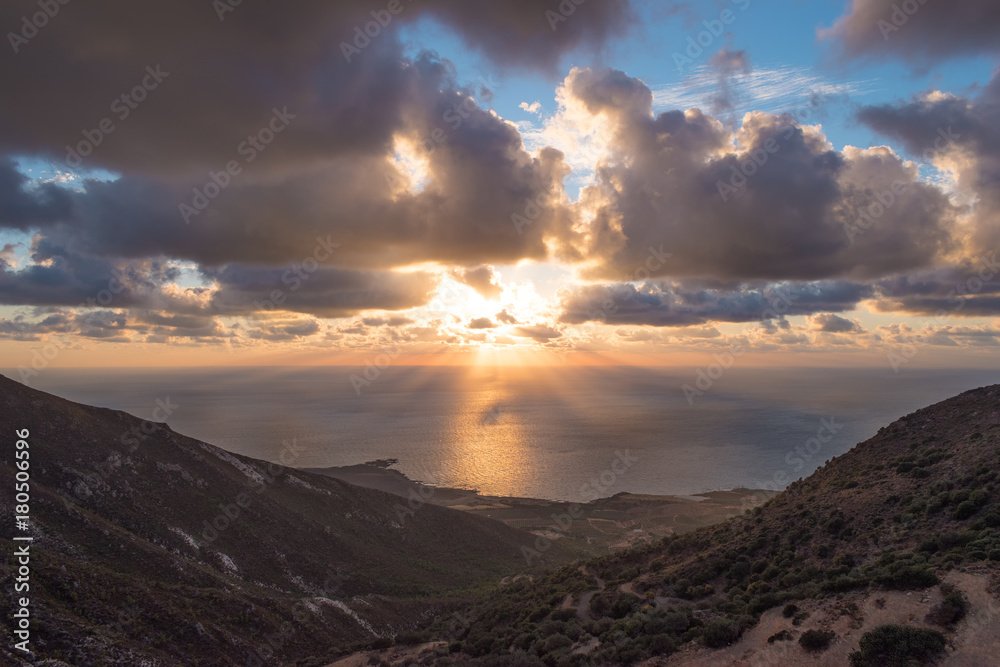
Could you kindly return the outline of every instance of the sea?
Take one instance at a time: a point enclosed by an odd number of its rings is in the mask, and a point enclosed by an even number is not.
[[[825,368],[768,369],[731,367],[715,379],[698,381],[698,369],[630,366],[397,366],[383,368],[325,367],[46,369],[27,381],[27,385],[79,402],[126,411],[145,419],[160,418],[178,432],[251,457],[306,468],[353,465],[376,460],[395,460],[392,466],[413,479],[440,486],[475,489],[484,494],[580,502],[621,492],[685,495],[736,488],[781,489],[864,440],[895,419],[966,390],[1000,382],[1000,371]]]

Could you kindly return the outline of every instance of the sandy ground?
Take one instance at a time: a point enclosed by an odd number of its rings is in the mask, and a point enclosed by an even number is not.
[[[669,658],[647,661],[646,666],[721,667],[774,667],[796,665],[839,667],[849,664],[849,654],[857,649],[862,634],[880,625],[894,623],[942,629],[924,622],[925,615],[942,597],[937,586],[926,591],[903,592],[886,591],[863,594],[846,594],[835,599],[797,603],[810,616],[797,628],[783,616],[781,608],[768,610],[757,625],[746,632],[736,645],[714,651],[701,647],[690,646]],[[969,613],[949,635],[950,644],[946,656],[937,664],[943,667],[986,667],[1000,664],[1000,601],[989,592],[990,575],[986,573],[952,572],[943,579],[955,585],[965,593],[971,603]],[[797,644],[800,634],[809,629],[832,630],[838,635],[828,650],[818,654],[807,653]],[[782,630],[795,632],[791,641],[766,642],[768,638]],[[851,615],[850,603],[857,604],[858,613]]]
[[[410,659],[415,660],[424,651],[445,645],[445,642],[432,642],[409,647],[395,648],[378,652],[379,658],[388,662],[393,663]],[[325,667],[366,667],[370,664],[368,659],[373,653],[361,653],[344,658],[328,665]]]

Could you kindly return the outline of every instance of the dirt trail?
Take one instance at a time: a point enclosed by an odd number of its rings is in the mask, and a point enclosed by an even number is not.
[[[894,623],[943,630],[925,622],[924,618],[931,607],[943,598],[937,586],[926,591],[880,591],[848,594],[840,598],[795,603],[810,615],[798,628],[783,616],[781,608],[771,609],[763,614],[758,624],[744,633],[739,642],[727,648],[715,650],[693,645],[666,659],[654,659],[642,664],[647,666],[722,667],[785,667],[789,665],[808,665],[820,667],[840,667],[849,664],[849,654],[857,650],[862,635],[880,625]],[[952,572],[942,578],[947,582],[954,584],[966,594],[970,603],[969,614],[957,626],[955,632],[946,632],[950,644],[947,653],[938,664],[942,667],[978,667],[1000,664],[1000,602],[988,592],[989,574]],[[806,653],[797,642],[801,633],[809,629],[832,630],[838,635],[829,649],[819,654]],[[794,633],[790,641],[767,642],[768,638],[784,629]],[[852,619],[849,606],[852,602],[857,605],[857,612]]]
[[[591,573],[583,564],[577,569],[582,573],[595,579],[599,589],[590,591],[583,593],[576,607],[578,618],[585,621],[590,620],[595,620],[591,615],[589,606],[590,602],[594,595],[605,590],[606,586],[606,582],[595,574]]]

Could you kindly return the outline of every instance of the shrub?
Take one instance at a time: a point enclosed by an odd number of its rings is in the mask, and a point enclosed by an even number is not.
[[[954,518],[958,520],[963,520],[973,516],[979,508],[975,503],[969,500],[964,500],[955,509],[954,514]]]
[[[876,628],[864,634],[860,641],[860,650],[851,654],[850,659],[852,667],[909,667],[914,661],[918,664],[926,664],[944,652],[946,644],[945,636],[939,631],[892,624],[888,624]]]
[[[791,632],[787,630],[782,630],[768,637],[768,643],[773,643],[777,641],[787,641],[791,640],[792,636]]]
[[[933,606],[925,618],[926,622],[943,626],[954,624],[964,617],[968,609],[968,601],[960,590],[949,584],[941,584],[941,590],[944,595],[942,602]]]
[[[641,601],[639,597],[631,593],[620,593],[612,605],[610,614],[614,619],[619,619],[623,618],[639,608]]]
[[[648,636],[645,641],[647,649],[654,655],[664,656],[672,653],[676,651],[676,644],[673,638],[667,634],[659,634]]]
[[[560,634],[555,634],[546,638],[541,648],[543,653],[548,653],[571,646],[573,643],[567,636]]]
[[[710,621],[703,629],[702,638],[706,646],[713,648],[719,648],[727,646],[734,642],[740,636],[742,629],[738,623],[726,618],[721,618]]]
[[[800,609],[794,604],[789,603],[785,606],[783,610],[782,614],[784,618],[792,618]]]
[[[811,652],[820,652],[826,650],[837,635],[832,631],[808,630],[800,636],[799,643],[804,650]]]
[[[611,604],[607,597],[602,593],[596,593],[591,599],[589,603],[589,607],[594,617],[598,618],[607,616],[611,609]]]
[[[687,615],[679,612],[669,612],[664,615],[663,620],[665,631],[675,634],[680,634],[686,631],[690,625]]]

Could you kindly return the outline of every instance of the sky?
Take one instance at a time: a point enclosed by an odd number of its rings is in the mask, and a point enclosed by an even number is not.
[[[1000,336],[1000,5],[990,0],[921,0],[644,2],[637,0],[472,3],[453,0],[305,1],[290,6],[182,0],[148,8],[100,1],[39,9],[37,2],[4,2],[0,120],[0,365],[26,377],[48,366],[311,365],[364,363],[692,365],[729,362],[771,366],[998,367]]]

